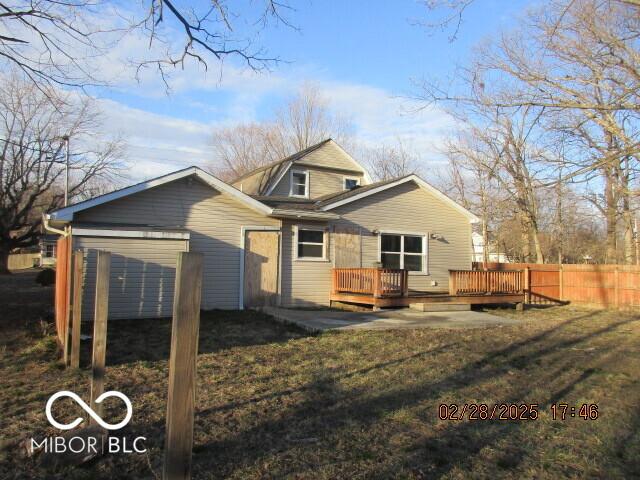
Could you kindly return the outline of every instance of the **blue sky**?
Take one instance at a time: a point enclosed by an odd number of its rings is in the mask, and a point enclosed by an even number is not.
[[[191,164],[203,165],[212,161],[208,140],[214,128],[241,122],[267,119],[273,110],[303,82],[315,83],[330,101],[333,109],[352,120],[358,137],[365,146],[391,142],[401,137],[418,155],[428,168],[430,162],[438,162],[437,146],[451,124],[451,119],[436,109],[416,114],[408,114],[417,104],[405,98],[415,91],[412,80],[423,76],[444,79],[454,74],[456,64],[464,63],[477,43],[498,30],[509,27],[531,2],[517,1],[476,0],[466,11],[456,41],[450,42],[451,29],[440,31],[411,24],[417,21],[434,21],[439,17],[415,0],[375,1],[315,1],[290,2],[297,9],[286,16],[300,29],[295,30],[282,25],[265,29],[256,39],[268,52],[285,60],[270,71],[257,74],[239,68],[231,62],[224,65],[221,77],[219,66],[212,59],[207,73],[193,65],[175,73],[170,82],[172,90],[168,95],[158,75],[150,71],[143,74],[139,82],[133,81],[130,71],[122,71],[117,58],[129,57],[147,46],[143,39],[133,39],[118,47],[120,52],[101,62],[99,69],[112,70],[118,78],[113,88],[96,90],[105,114],[105,133],[122,135],[129,143],[128,156],[132,179],[149,177]]]

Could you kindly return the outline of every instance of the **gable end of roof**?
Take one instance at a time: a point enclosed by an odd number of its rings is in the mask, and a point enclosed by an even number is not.
[[[381,182],[339,194],[321,201],[318,205],[320,211],[328,211],[346,204],[348,204],[405,183],[413,182],[421,188],[430,193],[468,218],[471,223],[475,223],[480,221],[478,217],[458,203],[416,175],[412,174],[407,176]]]
[[[181,170],[108,193],[76,204],[65,207],[50,213],[49,218],[55,221],[72,221],[74,213],[81,211],[100,205],[177,180],[188,177],[194,176],[222,193],[228,194],[248,207],[266,215],[270,215],[274,209],[244,193],[214,176],[194,166]]]

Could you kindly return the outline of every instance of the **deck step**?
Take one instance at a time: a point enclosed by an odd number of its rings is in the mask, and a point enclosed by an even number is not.
[[[426,312],[454,311],[467,311],[471,309],[471,305],[467,303],[439,302],[435,303],[411,303],[409,306],[411,309]]]

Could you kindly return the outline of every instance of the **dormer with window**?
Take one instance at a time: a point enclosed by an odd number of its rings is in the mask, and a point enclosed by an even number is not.
[[[336,143],[329,139],[295,154],[282,160],[260,168],[234,181],[232,185],[247,194],[262,197],[288,197],[292,199],[303,199],[314,200],[329,195],[352,190],[371,183],[368,172]]]
[[[289,169],[289,186],[290,184],[289,192],[289,196],[294,197],[309,198],[309,173],[307,170]]]

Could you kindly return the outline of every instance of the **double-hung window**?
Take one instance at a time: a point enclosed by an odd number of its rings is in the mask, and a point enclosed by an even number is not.
[[[380,258],[383,268],[405,269],[411,272],[426,272],[426,236],[422,235],[386,233],[380,233]]]
[[[297,259],[306,260],[322,260],[326,259],[326,248],[325,241],[326,237],[325,230],[320,228],[304,227],[297,227]]]
[[[308,172],[304,171],[300,171],[292,170],[290,180],[290,196],[303,197],[308,197],[308,193],[309,179]]]

